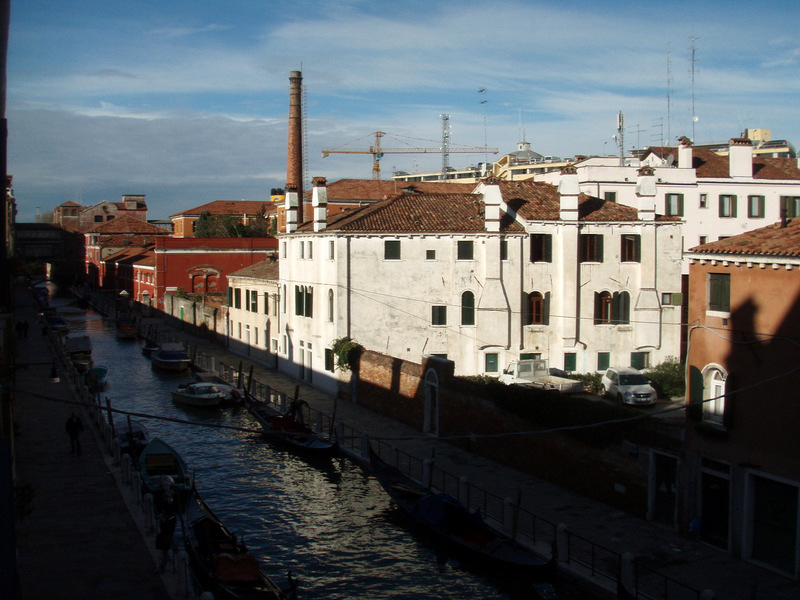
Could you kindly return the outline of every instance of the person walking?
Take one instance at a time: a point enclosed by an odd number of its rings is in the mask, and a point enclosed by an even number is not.
[[[71,455],[77,454],[79,457],[81,453],[80,435],[83,430],[83,426],[82,422],[74,410],[66,422],[65,428],[68,435],[69,435],[71,447]]]

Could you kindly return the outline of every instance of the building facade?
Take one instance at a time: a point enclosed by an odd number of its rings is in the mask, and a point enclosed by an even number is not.
[[[471,194],[422,194],[410,191],[328,220],[325,181],[315,180],[312,220],[299,226],[292,218],[297,198],[287,193],[287,231],[280,236],[281,357],[304,378],[322,373],[325,387],[336,387],[331,346],[335,340],[348,336],[369,349],[416,363],[429,354],[454,361],[456,375],[498,375],[511,359],[546,358],[551,366],[578,372],[601,370],[612,364],[646,367],[678,355],[680,342],[680,221],[655,216],[652,171],[641,177],[639,210],[580,194],[576,173],[567,169],[559,187],[530,181],[481,183]]]
[[[694,522],[701,539],[741,557],[796,578],[800,575],[800,460],[797,441],[800,406],[796,400],[800,353],[800,219],[791,219],[746,233],[691,249],[687,254],[690,263],[689,290],[688,414],[685,453],[672,458],[683,475],[683,522]]]

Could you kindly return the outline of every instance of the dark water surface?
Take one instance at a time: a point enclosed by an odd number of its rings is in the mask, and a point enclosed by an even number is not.
[[[190,378],[189,373],[177,374],[153,371],[149,360],[141,354],[141,342],[116,339],[113,322],[93,312],[76,310],[60,313],[67,321],[72,333],[88,333],[92,339],[94,364],[109,366],[107,385],[102,394],[103,403],[107,397],[113,408],[163,417],[189,420],[197,425],[142,418],[153,437],[160,437],[179,451],[194,472],[199,492],[226,525],[244,540],[270,576],[283,586],[289,569],[300,579],[299,595],[302,600],[323,599],[444,598],[452,599],[533,598],[529,593],[520,593],[514,582],[492,580],[491,575],[468,570],[453,560],[441,557],[428,541],[416,537],[375,479],[347,458],[332,458],[320,463],[311,462],[270,444],[256,433],[208,426],[223,425],[259,431],[259,426],[246,411],[238,409],[209,410],[186,407],[171,402],[171,391]],[[558,597],[573,600],[586,597],[564,588]]]

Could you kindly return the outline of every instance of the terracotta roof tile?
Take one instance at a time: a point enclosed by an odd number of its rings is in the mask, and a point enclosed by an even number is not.
[[[782,227],[780,222],[724,239],[691,248],[690,252],[733,255],[737,254],[759,256],[783,256],[787,257],[800,256],[800,218],[788,219],[786,227]]]
[[[247,277],[275,281],[279,280],[279,264],[277,260],[267,259],[229,274],[227,278],[234,277]]]
[[[378,201],[394,196],[406,190],[414,190],[423,193],[469,193],[475,188],[475,184],[444,182],[407,182],[379,180],[344,179],[327,184],[327,193],[328,201]],[[313,190],[307,190],[304,194],[305,201],[310,201]]]
[[[95,223],[90,225],[81,232],[84,233],[90,233],[113,234],[117,233],[128,234],[132,234],[171,235],[170,231],[129,215],[121,215],[111,220],[100,223]]]
[[[182,216],[198,216],[204,212],[208,212],[213,215],[257,215],[261,213],[262,207],[265,207],[267,214],[277,212],[277,207],[272,201],[222,200],[218,200],[171,215],[170,218]]]

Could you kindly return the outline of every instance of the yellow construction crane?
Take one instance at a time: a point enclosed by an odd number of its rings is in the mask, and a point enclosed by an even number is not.
[[[380,161],[384,154],[417,153],[440,153],[446,155],[453,152],[460,153],[498,153],[498,148],[470,147],[450,148],[445,142],[442,147],[433,147],[429,148],[421,147],[391,148],[381,148],[381,138],[387,134],[381,131],[377,131],[373,134],[375,139],[374,144],[367,149],[361,150],[332,149],[322,150],[322,158],[326,157],[331,154],[335,153],[346,154],[371,154],[373,157],[372,180],[380,180]]]

